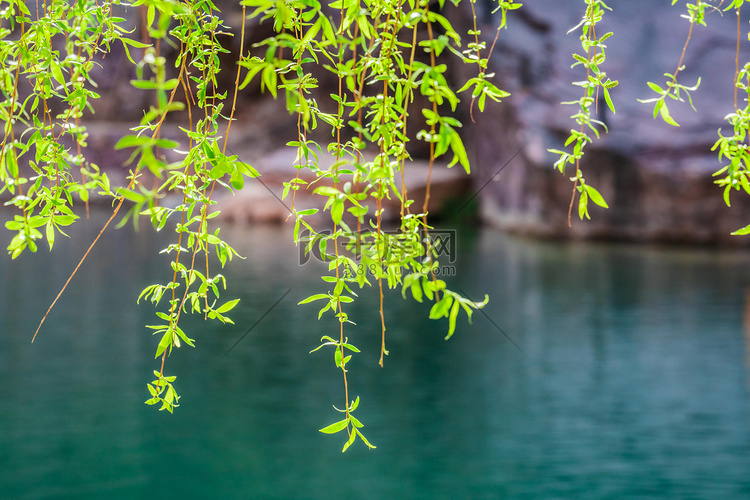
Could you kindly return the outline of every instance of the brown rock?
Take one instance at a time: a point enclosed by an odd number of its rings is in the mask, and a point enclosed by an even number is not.
[[[334,186],[332,178],[319,178],[308,168],[296,169],[294,165],[298,165],[295,148],[281,148],[250,163],[261,173],[260,178],[248,180],[244,189],[233,196],[225,196],[219,199],[215,209],[221,211],[220,217],[237,222],[280,222],[286,220],[292,206],[292,193],[282,202],[283,184],[297,177],[309,183],[298,189],[294,202],[296,209],[317,208],[322,211],[327,198],[313,193],[315,188],[323,185]],[[432,215],[438,215],[449,199],[465,196],[470,186],[468,177],[460,168],[448,169],[444,163],[436,163],[432,169],[428,210]],[[426,161],[408,161],[405,166],[404,179],[409,197],[415,200],[411,213],[420,213],[426,194],[429,165]],[[396,220],[400,215],[400,200],[392,193],[383,202],[385,220]],[[335,162],[332,155],[320,153],[318,168],[329,172]],[[241,159],[250,158],[253,154],[237,148],[236,153]],[[364,201],[370,208],[369,213],[374,214],[376,207],[375,198]],[[401,191],[401,176],[397,173],[395,185]]]

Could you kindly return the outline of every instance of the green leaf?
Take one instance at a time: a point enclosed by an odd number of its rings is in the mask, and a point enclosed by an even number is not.
[[[53,76],[60,84],[64,86],[66,82],[65,78],[59,63],[57,61],[53,61],[50,65],[50,69]]]
[[[118,140],[114,147],[116,150],[123,149],[128,147],[132,147],[141,146],[152,142],[152,138],[141,136],[128,135],[123,137]]]
[[[48,242],[50,250],[51,251],[54,243],[55,237],[54,225],[53,224],[51,219],[46,225],[46,235]]]
[[[147,90],[171,90],[178,86],[179,80],[177,79],[171,79],[164,82],[159,82],[147,80],[131,80],[130,82],[132,86],[138,89]]]
[[[304,299],[297,304],[300,305],[312,302],[312,301],[324,299],[330,300],[330,296],[327,294],[315,294]]]
[[[320,186],[313,191],[314,194],[318,194],[322,196],[328,196],[328,197],[340,195],[342,192],[335,188],[327,186]]]
[[[229,311],[235,307],[240,300],[241,299],[235,299],[229,301],[225,303],[216,310],[219,313],[224,313]]]
[[[241,190],[244,186],[244,177],[239,170],[235,170],[237,171],[233,172],[230,178],[230,182],[233,188],[237,190]]]
[[[178,147],[179,143],[173,140],[161,138],[159,139],[154,139],[153,144],[158,147],[165,149],[173,149]]]
[[[612,112],[614,114],[616,113],[614,104],[613,103],[609,92],[607,88],[603,86],[603,91],[606,103],[609,108]]]
[[[158,358],[161,354],[165,352],[167,348],[171,346],[172,342],[172,335],[173,335],[171,331],[167,330],[160,341],[154,358]]]
[[[124,44],[138,48],[146,48],[151,46],[152,45],[148,44],[135,40],[124,37],[122,37],[118,39]]]
[[[350,413],[349,417],[351,422],[354,427],[358,428],[362,428],[364,425],[355,417]]]
[[[249,164],[240,161],[236,161],[235,163],[238,170],[243,174],[248,177],[254,178],[260,176],[260,173],[253,167]]]
[[[359,349],[352,345],[347,343],[343,343],[342,346],[354,352],[360,353],[359,352],[361,351]],[[358,399],[357,400],[358,402]]]
[[[663,94],[664,92],[664,90],[653,82],[647,82],[648,86],[655,92],[659,94]]]
[[[740,181],[743,188],[746,192],[748,194],[750,194],[750,183],[748,180],[747,176],[743,173],[738,177],[740,177]]]
[[[678,127],[680,126],[671,116],[668,111],[666,104],[664,104],[660,107],[659,111],[661,115],[663,120],[667,123],[674,126]]]
[[[453,297],[449,295],[445,294],[441,300],[434,304],[430,311],[429,316],[430,319],[438,319],[448,315],[450,310],[451,305],[453,301]]]
[[[653,112],[653,117],[655,120],[657,116],[659,112],[659,111],[664,104],[664,100],[660,99],[656,101]],[[642,102],[653,102],[650,100],[646,101],[639,101]]]
[[[750,234],[750,225],[749,225],[737,230],[731,233],[733,235],[745,235]]]
[[[297,214],[303,216],[316,214],[319,210],[320,209],[314,208],[309,208],[311,209],[306,209],[298,211],[297,210]]]
[[[353,429],[354,431],[370,449],[374,449],[377,447],[373,445],[372,445],[358,429],[359,428],[354,427]]]
[[[410,286],[411,291],[414,298],[417,302],[422,302],[423,295],[421,285],[419,279],[413,279]]]
[[[357,434],[356,432],[352,432],[349,437],[342,450],[342,453],[346,451],[354,442],[356,438]]]
[[[184,332],[179,326],[175,325],[175,331],[178,335],[178,336],[184,340],[186,344],[192,347],[195,347],[194,342],[194,340],[187,337],[187,336]],[[171,382],[170,377],[167,377],[167,380]]]
[[[457,300],[455,300],[451,308],[449,318],[449,328],[448,335],[444,338],[447,340],[452,336],[455,331],[456,325],[457,316],[459,311],[460,302]]]
[[[336,224],[340,224],[342,219],[344,208],[344,204],[342,200],[336,199],[333,203],[331,210],[331,217],[332,221]]]
[[[579,217],[582,221],[584,217],[590,218],[588,214],[587,208],[588,196],[585,190],[581,195],[579,201],[579,205],[578,209]]]
[[[606,202],[600,193],[596,189],[589,185],[585,183],[584,187],[590,199],[596,204],[604,208],[609,208]]]
[[[343,355],[340,348],[337,347],[334,352],[334,358],[336,367],[342,367],[343,357]]]
[[[338,422],[332,424],[319,430],[319,432],[330,434],[333,434],[339,432],[344,429],[348,427],[348,419],[345,419]]]
[[[458,161],[464,168],[467,174],[470,174],[470,167],[468,157],[462,141],[458,132],[452,131],[450,139],[450,146],[454,154],[454,159],[451,163],[451,165]]]

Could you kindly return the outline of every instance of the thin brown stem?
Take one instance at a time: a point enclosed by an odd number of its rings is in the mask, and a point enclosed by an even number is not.
[[[385,344],[386,326],[384,316],[384,300],[382,278],[379,274],[378,278],[379,296],[379,311],[381,322],[381,350],[379,364],[382,368],[384,365],[384,356],[388,354]],[[382,235],[381,226],[382,218],[381,214],[382,208],[382,191],[383,187],[381,182],[379,186],[379,190],[377,202],[377,208],[378,212],[377,221],[377,225],[378,241],[381,241]],[[382,271],[382,254],[379,244],[378,246],[378,252],[379,270]],[[383,248],[385,247],[385,243],[383,243]]]
[[[573,190],[570,203],[567,217],[568,219],[568,227],[572,227],[571,219],[572,211],[576,197],[576,193],[578,184],[578,180],[577,176],[574,182]],[[577,172],[579,170],[579,166],[577,160],[576,165]]]
[[[298,111],[296,124],[297,130],[297,160],[298,166],[302,166],[303,150],[303,143],[306,143],[306,133],[303,132],[302,123],[302,113]],[[292,187],[291,211],[287,217],[288,218],[295,213],[296,194],[299,183],[298,184],[301,168],[295,168],[296,172]],[[299,78],[297,87],[298,99],[304,99],[302,84],[302,79]],[[301,49],[297,56],[297,63],[298,67],[301,67],[303,54]],[[302,39],[302,34],[301,29],[294,28],[299,39]],[[307,160],[305,160],[305,165],[307,165]],[[281,51],[278,55],[281,56]]]
[[[426,218],[430,196],[430,192],[431,176],[435,158],[435,144],[433,139],[435,132],[435,125],[433,124],[430,130],[430,154],[425,197],[422,209],[425,232],[427,227]],[[430,21],[427,22],[428,36],[431,43],[434,39],[433,34],[432,25]],[[434,51],[430,51],[430,62],[432,67],[435,67],[436,63]],[[437,102],[433,98],[432,105],[432,109],[433,113],[437,114]],[[473,1],[472,3],[472,10],[473,8]]]
[[[344,345],[345,340],[344,333],[344,324],[342,304],[340,297],[336,297],[340,328],[340,343],[339,347],[342,361],[341,367],[343,376],[345,391],[345,411],[346,419],[349,420],[350,412],[347,373],[343,359],[345,358]],[[336,132],[336,156],[333,170],[334,188],[337,189],[338,185],[338,164],[342,154],[341,131],[341,127],[337,125]],[[343,78],[340,71],[338,74],[338,101],[337,116],[339,121],[343,116]],[[334,246],[337,265],[335,266],[337,283],[341,279],[339,262],[338,225],[334,221]],[[339,35],[343,35],[344,29],[345,10],[342,2],[340,13]],[[338,62],[340,68],[343,61],[343,46],[339,48]],[[347,432],[350,437],[352,431],[349,425],[347,425]]]
[[[246,6],[242,5],[242,18],[240,36],[240,50],[238,58],[238,66],[234,86],[232,105],[229,118],[226,129],[222,153],[226,154],[229,135],[236,107],[242,65],[241,67],[239,63],[243,57],[244,51],[245,22],[246,12]]]
[[[234,90],[231,110],[225,134],[224,143],[222,151],[225,155],[230,131],[236,107],[241,71],[242,66],[239,63],[243,57],[244,51],[245,22],[246,12],[246,6],[242,5],[242,18],[240,36],[240,51],[238,59],[238,67],[234,84]]]
[[[31,340],[32,344],[50,312],[73,278],[105,230],[118,213],[125,199],[123,195],[112,214],[98,234],[87,250],[46,312],[39,324]],[[125,190],[130,190],[136,183],[140,166],[138,166],[132,176],[131,180]],[[151,138],[155,137],[162,125],[167,113],[165,110],[156,126],[156,129]],[[177,90],[176,86],[172,91],[169,99],[168,104],[172,103]],[[183,66],[185,60],[183,57]]]
[[[99,239],[113,219],[115,218],[121,207],[125,199],[126,198],[122,197],[114,210],[112,214],[94,240],[90,245],[70,276],[68,278],[64,285],[48,308],[37,328],[31,341],[33,343],[38,333],[50,312],[69,284]]]
[[[377,208],[376,221],[377,219],[377,251],[378,261],[379,311],[381,322],[381,351],[379,364],[382,368],[384,364],[384,357],[388,352],[385,347],[385,342],[386,328],[384,316],[382,277],[383,264],[382,259],[386,244],[383,239],[382,226],[382,200],[384,195],[382,179],[380,179],[378,185]],[[381,116],[381,124],[385,127],[388,115],[386,108],[388,99],[388,92],[389,88],[388,79],[384,79],[382,97],[383,106]],[[394,49],[395,42],[397,35],[394,29],[390,41],[390,45],[381,56],[390,58]],[[385,144],[381,137],[379,161],[381,162],[381,166],[388,162],[388,153],[385,149]],[[385,27],[385,33],[388,33],[391,17],[390,12],[386,18]]]
[[[405,214],[410,214],[410,207],[405,204],[408,195],[405,177],[405,169],[407,152],[405,147],[400,159],[401,181],[401,193],[400,214],[403,225]],[[404,135],[407,133],[407,125],[408,109],[412,94],[412,88],[410,84],[406,88],[403,105],[403,111],[400,118]],[[410,83],[413,73],[413,68],[417,44],[417,26],[414,26],[412,34],[412,39],[410,56],[409,61],[409,69],[406,81]],[[425,9],[430,8],[426,5]]]
[[[354,96],[358,106],[357,115],[357,120],[360,130],[357,137],[361,140],[363,136],[361,131],[363,127],[363,123],[362,108],[359,104],[364,90],[364,84],[367,73],[367,67],[364,67],[359,76],[358,86],[356,95]],[[357,253],[361,256],[361,224],[360,217],[357,217]],[[355,174],[354,191],[358,193],[359,189],[360,174],[358,170]],[[369,54],[371,53],[375,43],[376,37],[371,37],[366,53]],[[363,159],[360,152],[360,160]],[[358,24],[356,28],[358,30]]]
[[[672,78],[676,80],[677,74],[681,71],[683,62],[686,52],[686,50],[691,39],[694,25],[694,21],[691,20],[688,34],[684,45],[681,54],[677,67]]]
[[[11,152],[14,158],[16,166],[18,163],[15,148],[13,145],[15,142],[13,126],[13,119],[9,119],[5,125],[3,141],[0,145],[0,154],[5,154],[5,150],[9,135],[11,139]],[[13,94],[11,98],[11,104],[8,109],[15,110],[16,100],[18,93],[18,80],[21,63],[22,51],[19,50],[18,57],[16,61],[16,69],[14,77],[14,83]],[[22,186],[20,183],[19,172],[17,168],[14,180],[20,196],[23,196]],[[28,223],[28,216],[25,203],[22,209],[24,218]],[[25,32],[25,25],[21,22],[21,37]],[[46,106],[46,100],[44,102]]]
[[[477,26],[477,18],[475,10],[475,0],[470,0],[471,11],[472,15],[473,27],[474,39],[476,50],[477,64],[480,64],[480,74],[484,74],[484,70],[481,66],[481,52],[479,46],[479,42]],[[473,114],[473,107],[476,99],[473,95],[470,104],[470,118],[473,124],[475,121]],[[428,29],[431,30],[430,25],[428,21]],[[430,35],[431,39],[432,37],[431,33]]]

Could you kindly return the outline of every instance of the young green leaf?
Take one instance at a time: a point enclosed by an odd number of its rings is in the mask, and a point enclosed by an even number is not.
[[[349,422],[347,419],[345,419],[338,422],[332,424],[319,430],[319,432],[329,434],[333,434],[341,431],[347,427]]]
[[[604,208],[609,208],[606,202],[600,193],[596,189],[589,185],[585,183],[584,187],[589,198],[596,204]]]

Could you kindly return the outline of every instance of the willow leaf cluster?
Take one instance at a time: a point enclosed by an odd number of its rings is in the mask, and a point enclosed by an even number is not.
[[[318,303],[318,317],[332,313],[338,325],[336,334],[323,336],[321,347],[332,348],[335,366],[341,370],[344,386],[343,419],[320,430],[325,433],[348,432],[344,451],[358,438],[372,448],[362,433],[362,424],[353,414],[359,405],[359,398],[350,399],[347,370],[353,354],[360,352],[344,334],[353,324],[346,311],[362,287],[378,286],[382,338],[380,360],[381,367],[387,352],[383,289],[399,287],[418,301],[433,300],[430,318],[448,318],[448,338],[454,333],[459,312],[463,311],[468,318],[487,302],[476,303],[447,288],[446,282],[436,277],[437,253],[431,246],[428,221],[429,179],[436,159],[446,156],[450,167],[457,164],[470,171],[468,156],[458,130],[462,125],[453,115],[460,100],[446,79],[447,65],[438,61],[442,54],[452,54],[458,61],[478,64],[480,73],[460,90],[473,88],[472,97],[484,108],[486,97],[498,101],[507,94],[488,81],[486,59],[481,58],[483,46],[475,43],[462,52],[461,36],[441,12],[444,6],[422,1],[390,1],[338,0],[325,6],[313,0],[270,3],[263,0],[243,0],[255,15],[272,19],[277,35],[259,44],[266,56],[248,55],[239,64],[248,71],[241,88],[255,79],[275,97],[282,89],[288,111],[297,115],[297,137],[287,145],[296,149],[298,172],[306,168],[314,179],[299,174],[285,184],[284,197],[292,196],[293,239],[309,252],[315,248],[329,265],[330,274],[322,278],[329,287],[325,293],[315,293],[299,304]],[[429,144],[428,192],[422,207],[414,207],[402,178],[411,161],[408,144],[413,137]],[[321,230],[307,222],[319,209],[298,206],[296,193],[303,188],[319,196],[332,224]],[[330,94],[328,102],[317,102],[315,69],[322,67],[335,78],[337,92]],[[398,231],[384,231],[383,223],[388,200],[399,200]],[[331,141],[321,145],[310,136],[318,127],[330,128]],[[421,113],[425,127],[415,131],[407,130],[408,116]],[[428,105],[415,111],[415,95]],[[510,2],[500,2],[502,11],[519,6]],[[330,168],[319,160],[332,155]]]
[[[444,2],[340,0],[324,5],[314,0],[242,1],[241,45],[234,88],[218,88],[222,54],[229,51],[219,41],[237,33],[227,28],[212,0],[67,1],[47,0],[30,9],[21,1],[3,2],[0,36],[2,111],[5,121],[0,164],[0,191],[16,211],[5,227],[16,233],[7,250],[14,259],[46,240],[51,250],[57,235],[78,218],[75,205],[88,202],[92,195],[113,199],[112,215],[71,275],[72,279],[103,232],[126,206],[124,221],[147,217],[156,230],[172,229],[175,238],[162,252],[171,256],[172,280],[147,286],[138,298],[156,306],[155,321],[146,326],[156,338],[154,379],[146,385],[150,396],[146,403],[171,412],[180,404],[174,376],[165,372],[166,359],[174,349],[196,342],[181,326],[186,313],[231,324],[229,314],[239,300],[221,297],[227,279],[211,267],[209,256],[216,256],[222,267],[238,253],[221,237],[211,207],[216,189],[239,190],[259,172],[226,149],[238,93],[257,78],[263,91],[285,101],[288,112],[297,116],[297,131],[288,144],[297,151],[297,169],[308,169],[316,179],[311,182],[298,175],[285,184],[284,195],[292,198],[293,240],[309,249],[315,244],[329,263],[330,274],[322,278],[329,289],[301,301],[323,303],[318,317],[330,312],[335,318],[337,333],[323,338],[319,347],[333,347],[335,365],[342,370],[345,394],[344,419],[321,429],[328,434],[347,430],[346,450],[358,437],[371,448],[354,413],[360,400],[349,396],[346,368],[357,348],[343,335],[351,323],[346,310],[362,287],[378,284],[382,338],[380,365],[387,354],[385,340],[384,288],[401,288],[402,295],[433,302],[430,318],[448,318],[448,338],[454,333],[460,311],[470,319],[473,311],[484,306],[450,290],[435,272],[439,264],[428,233],[429,176],[440,157],[470,172],[468,155],[459,132],[462,124],[453,116],[460,99],[447,78],[447,54],[460,63],[477,64],[477,75],[462,87],[483,110],[487,99],[497,101],[508,95],[492,82],[486,66],[489,55],[475,26],[468,47],[443,13]],[[116,142],[115,149],[129,152],[127,183],[114,186],[105,172],[83,156],[87,144],[86,115],[93,112],[92,102],[100,97],[94,76],[115,44],[121,46],[134,69],[133,87],[151,96],[140,123]],[[428,191],[422,208],[414,206],[402,179],[411,161],[409,140],[426,141],[429,151]],[[323,198],[330,225],[315,228],[308,221],[319,209],[298,206],[296,195],[301,188]],[[275,35],[245,49],[245,25],[248,20],[272,24]],[[396,199],[399,207],[397,232],[383,229],[387,202]],[[170,116],[183,117],[180,137],[163,137],[163,123]],[[337,91],[324,97],[317,90],[321,72],[329,72],[337,83]],[[315,129],[329,128],[331,141],[321,145],[311,138]],[[508,12],[521,4],[501,0],[502,28]],[[408,117],[422,116],[422,129],[407,130]],[[140,20],[135,27],[128,20],[136,11]],[[40,328],[70,278],[41,321]],[[319,160],[332,155],[332,167]],[[160,202],[166,195],[177,201]]]
[[[559,156],[554,166],[563,174],[568,163],[575,166],[575,175],[570,179],[575,183],[568,213],[568,224],[569,224],[577,192],[578,194],[578,213],[580,218],[590,218],[588,210],[588,200],[592,201],[597,205],[608,208],[607,203],[597,189],[586,182],[580,164],[586,145],[592,142],[591,131],[598,138],[600,134],[599,128],[607,130],[605,123],[592,117],[592,109],[599,105],[599,91],[603,94],[606,104],[614,114],[615,108],[609,91],[618,85],[618,81],[611,80],[601,68],[606,59],[605,46],[604,41],[614,34],[610,32],[597,37],[596,26],[602,21],[605,11],[611,10],[602,0],[585,0],[586,6],[585,12],[580,22],[567,33],[581,29],[580,39],[583,54],[572,54],[575,61],[571,67],[582,66],[586,69],[586,79],[572,83],[584,89],[584,95],[576,101],[567,101],[562,104],[575,106],[576,112],[571,117],[578,125],[579,129],[572,129],[565,143],[566,147],[572,144],[573,148],[572,152],[555,149],[548,150]]]
[[[238,94],[254,82],[274,98],[282,100],[297,122],[287,145],[295,150],[297,175],[284,183],[284,198],[290,201],[294,243],[320,254],[329,266],[320,289],[299,303],[318,305],[318,319],[329,316],[332,329],[311,352],[329,348],[343,381],[342,418],[320,429],[326,434],[346,433],[344,452],[358,439],[371,449],[358,416],[360,397],[351,397],[347,372],[359,349],[348,338],[356,334],[349,307],[366,287],[377,287],[381,335],[380,366],[386,355],[385,288],[400,289],[402,297],[431,302],[430,319],[448,318],[446,339],[453,335],[459,318],[484,307],[453,290],[438,275],[438,253],[430,237],[429,208],[431,174],[441,163],[471,171],[456,111],[463,96],[471,114],[510,95],[497,86],[489,62],[509,12],[522,7],[517,1],[496,0],[493,8],[499,23],[490,48],[478,25],[474,0],[463,0],[473,15],[473,28],[462,34],[450,22],[444,0],[335,0],[325,5],[317,0],[242,0],[239,58],[232,88],[220,88],[219,75],[227,48],[220,42],[238,34],[226,26],[212,0],[36,0],[33,6],[18,0],[4,0],[0,12],[0,112],[5,122],[0,150],[0,193],[14,212],[5,227],[14,234],[7,250],[13,260],[46,240],[49,250],[94,196],[112,199],[112,214],[71,275],[72,279],[101,235],[125,205],[125,220],[147,218],[156,230],[171,229],[174,239],[163,251],[171,257],[171,280],[147,286],[138,298],[156,307],[154,323],[146,326],[156,338],[154,379],[147,384],[150,404],[171,412],[180,404],[174,376],[165,373],[166,360],[173,350],[195,342],[181,326],[187,313],[228,324],[239,299],[222,297],[227,279],[210,265],[212,255],[223,266],[238,254],[221,236],[212,207],[217,190],[239,191],[258,172],[227,149]],[[608,207],[600,192],[585,181],[580,163],[585,149],[607,126],[594,118],[601,97],[614,114],[611,91],[617,84],[602,70],[609,33],[599,36],[596,28],[610,9],[602,0],[583,0],[585,14],[571,32],[579,33],[582,51],[574,56],[573,67],[585,68],[585,78],[572,83],[583,91],[580,99],[565,103],[573,106],[575,124],[555,165],[562,173],[569,164],[575,167],[569,217],[577,197],[579,218],[589,217],[588,201]],[[115,186],[103,169],[85,158],[88,136],[85,118],[93,112],[97,93],[96,73],[116,45],[133,65],[132,86],[148,95],[151,103],[139,123],[114,146],[129,153],[127,183]],[[713,148],[728,164],[716,173],[728,205],[731,190],[750,191],[748,141],[750,109],[737,105],[737,91],[750,98],[750,62],[739,68],[740,10],[745,0],[734,0],[723,9],[737,13],[737,59],[735,73],[735,110],[726,116],[733,132],[720,136]],[[700,0],[686,5],[690,29],[676,70],[663,85],[647,84],[658,96],[647,100],[666,123],[675,125],[666,100],[682,101],[699,87],[682,85],[677,79],[694,26],[706,24],[707,14],[720,8]],[[412,168],[411,141],[422,141],[429,152],[426,196],[419,207],[405,186],[405,170]],[[244,47],[246,22],[271,25],[274,34],[251,47]],[[469,81],[455,83],[448,68],[464,63],[475,68]],[[180,137],[164,137],[162,127],[168,117],[180,121]],[[301,190],[321,198],[322,209],[301,206]],[[70,282],[69,278],[39,326]],[[327,224],[310,222],[324,214]],[[396,230],[387,227],[387,220],[396,220]],[[750,234],[749,225],[734,234]]]

